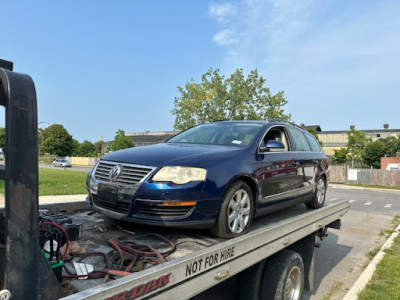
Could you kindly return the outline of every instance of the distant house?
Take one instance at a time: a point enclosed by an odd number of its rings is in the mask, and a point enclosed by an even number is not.
[[[150,132],[145,132],[127,133],[126,136],[130,137],[135,146],[136,147],[155,144],[163,142],[179,133],[179,131],[166,131],[154,132]]]
[[[400,170],[400,152],[396,152],[396,157],[382,157],[381,160],[381,170]]]
[[[314,130],[318,133],[322,131],[321,127],[319,126],[321,125],[307,125],[301,124],[301,128],[302,127],[306,129],[310,129]]]
[[[179,131],[169,131],[151,132],[147,131],[145,132],[127,133],[126,136],[130,137],[135,147],[137,147],[155,144],[163,142],[179,133]],[[104,143],[104,152],[107,152],[109,144],[113,142],[112,141],[108,141]]]
[[[323,143],[323,148],[325,153],[330,156],[334,156],[334,150],[338,150],[347,146],[347,130],[343,131],[322,131],[318,132],[318,137]],[[381,138],[385,138],[391,136],[396,137],[400,135],[400,129],[391,129],[385,128],[383,129],[359,130],[366,134],[366,137],[370,138],[374,141]]]

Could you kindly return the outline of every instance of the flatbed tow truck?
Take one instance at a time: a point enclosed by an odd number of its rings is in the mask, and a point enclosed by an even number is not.
[[[241,299],[300,299],[303,288],[313,290],[314,249],[325,236],[328,228],[340,228],[341,219],[349,209],[349,202],[327,203],[320,209],[310,211],[303,204],[255,219],[248,233],[229,240],[216,238],[203,231],[165,228],[137,225],[109,219],[96,212],[91,212],[84,202],[75,204],[56,204],[42,207],[38,205],[37,118],[36,95],[33,82],[29,76],[12,71],[12,63],[0,60],[0,104],[6,108],[6,131],[5,164],[0,170],[0,177],[5,180],[5,209],[0,214],[0,299],[79,299],[107,299],[111,300],[134,299],[189,299],[234,276],[238,287],[237,297]],[[79,245],[88,253],[96,254],[85,258],[102,260],[116,252],[115,243],[130,240],[142,253],[151,248],[155,256],[146,259],[135,269],[133,262],[125,271],[102,268],[102,278],[67,280],[73,293],[67,296],[61,287],[55,271],[43,253],[40,244],[39,209],[47,210],[46,214],[41,210],[41,215],[64,216],[79,225]],[[71,262],[65,262],[64,277],[77,277]]]

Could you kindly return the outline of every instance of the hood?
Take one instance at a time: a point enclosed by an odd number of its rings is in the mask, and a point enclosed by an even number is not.
[[[137,147],[121,150],[104,155],[101,159],[123,163],[129,163],[157,167],[168,165],[188,165],[199,166],[208,161],[214,159],[221,157],[228,157],[231,153],[235,153],[247,149],[247,148],[242,147],[215,145],[202,145],[186,144],[164,143],[154,145]]]

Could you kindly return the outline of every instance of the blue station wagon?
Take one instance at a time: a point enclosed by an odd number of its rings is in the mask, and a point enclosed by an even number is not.
[[[274,211],[299,203],[304,203],[310,208],[320,208],[324,204],[327,185],[328,167],[327,158],[314,136],[300,127],[287,122],[267,121],[222,121],[199,125],[182,132],[165,142],[159,144],[121,150],[103,156],[88,175],[87,184],[88,195],[87,200],[93,209],[113,218],[145,224],[166,226],[210,228],[216,236],[227,238],[235,237],[247,231],[253,218]]]

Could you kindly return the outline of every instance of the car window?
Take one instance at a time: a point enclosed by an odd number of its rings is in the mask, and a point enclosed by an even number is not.
[[[215,134],[215,130],[212,128],[202,128],[196,127],[192,129],[190,129],[172,138],[169,142],[192,143],[209,143]]]
[[[321,147],[319,143],[314,136],[308,133],[305,133],[305,136],[311,148],[311,151],[320,152],[321,152]]]
[[[289,130],[293,139],[294,147],[296,148],[293,150],[298,151],[310,151],[310,147],[306,139],[304,134],[298,129],[290,127],[289,126]]]
[[[248,146],[255,138],[259,133],[262,127],[262,124],[254,123],[246,123],[242,122],[234,123],[227,122],[225,123],[210,123],[196,126],[181,133],[168,140],[169,143],[183,143],[206,144],[222,145],[243,146]]]
[[[284,149],[271,149],[269,150],[275,152],[288,151],[289,149],[288,143],[284,129],[279,127],[274,127],[270,129],[269,129],[265,135],[262,142],[262,146],[265,146],[269,140],[274,140],[279,141],[283,143],[285,147]]]

